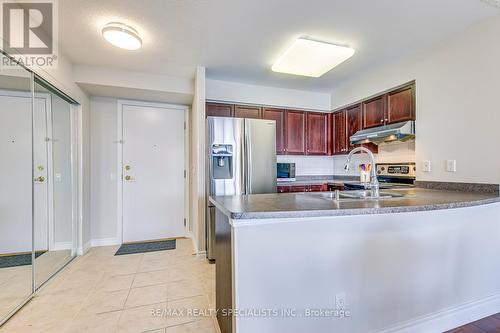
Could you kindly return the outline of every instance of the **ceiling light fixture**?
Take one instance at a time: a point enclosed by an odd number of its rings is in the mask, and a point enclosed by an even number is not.
[[[102,35],[107,41],[113,45],[123,49],[130,50],[136,50],[142,48],[142,41],[137,31],[133,28],[125,24],[118,22],[109,22],[102,30]]]
[[[272,67],[273,71],[278,72],[304,76],[313,77],[319,77],[332,69],[352,56],[356,51],[351,48],[304,38],[299,38],[279,57]]]

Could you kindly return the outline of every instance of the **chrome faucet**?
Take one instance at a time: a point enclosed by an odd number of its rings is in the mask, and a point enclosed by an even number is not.
[[[349,154],[347,158],[346,162],[344,166],[345,171],[348,172],[350,168],[350,165],[351,159],[354,153],[359,152],[364,152],[368,154],[370,158],[372,164],[371,173],[370,187],[372,192],[371,191],[371,195],[374,199],[379,197],[379,183],[377,177],[375,163],[375,159],[373,154],[370,150],[366,148],[361,146],[361,147],[354,148]]]

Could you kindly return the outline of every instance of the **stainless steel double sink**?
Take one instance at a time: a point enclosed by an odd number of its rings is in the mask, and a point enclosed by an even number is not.
[[[319,194],[322,198],[330,200],[348,201],[353,200],[379,200],[395,198],[400,198],[405,196],[404,194],[389,192],[380,192],[378,197],[372,197],[372,190],[357,190],[353,191],[343,191],[323,192]]]

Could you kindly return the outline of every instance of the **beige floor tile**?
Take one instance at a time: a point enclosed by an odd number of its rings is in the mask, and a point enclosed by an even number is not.
[[[147,286],[159,284],[163,284],[167,282],[169,277],[168,270],[157,270],[159,271],[154,271],[139,273],[136,274],[133,283],[132,288],[142,287]]]
[[[189,279],[187,280],[173,281],[168,284],[167,299],[169,300],[173,300],[202,295],[206,294],[206,292],[202,282],[196,279]]]
[[[97,290],[108,291],[108,292],[122,290],[126,289],[130,289],[134,280],[135,276],[134,274],[127,274],[129,275],[106,276],[97,284],[96,288]]]
[[[119,311],[90,315],[80,315],[71,322],[66,329],[65,333],[108,333],[114,332],[118,324],[121,312]]]
[[[202,258],[192,255],[193,250],[191,240],[180,239],[175,250],[133,255],[114,256],[118,246],[93,248],[84,256],[76,258],[55,277],[44,286],[37,296],[0,329],[0,333],[29,333],[118,332],[166,332],[166,326],[182,325],[168,332],[181,332],[202,331],[211,327],[207,324],[201,322],[207,318],[199,313],[200,309],[204,309],[204,314],[208,313],[207,308],[214,303],[214,265],[210,265]],[[30,275],[29,267],[25,268],[0,270],[0,289],[7,283],[22,283],[20,277]],[[190,313],[154,316],[152,311],[158,308],[166,309],[168,304],[169,309],[198,309],[198,314]],[[201,296],[189,297],[196,294],[204,294]]]
[[[126,302],[125,307],[127,308],[140,306],[159,303],[167,301],[167,284],[159,284],[145,287],[135,288],[131,289]]]
[[[164,270],[169,268],[169,261],[166,259],[150,259],[152,260],[147,260],[142,262],[138,270],[140,272],[146,272],[151,271]]]
[[[159,304],[137,307],[123,310],[118,323],[117,333],[136,333],[151,330],[156,330],[164,328],[167,326],[167,319],[160,311],[156,313],[157,309],[166,309],[166,303],[161,303]]]
[[[83,304],[81,309],[81,313],[88,314],[96,314],[113,311],[122,310],[129,294],[129,289],[113,291],[110,292],[104,291],[97,291],[89,295]]]
[[[212,318],[207,318],[188,323],[175,326],[167,327],[166,333],[218,333],[214,325],[214,322]]]
[[[167,306],[169,311],[171,311],[167,317],[168,321],[168,326],[173,326],[182,324],[198,320],[204,319],[212,314],[210,311],[207,300],[205,296],[196,296],[194,297],[186,298],[167,302]]]

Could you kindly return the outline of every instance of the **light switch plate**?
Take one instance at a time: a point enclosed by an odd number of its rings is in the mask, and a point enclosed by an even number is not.
[[[431,161],[429,160],[424,160],[422,163],[422,171],[425,172],[430,172],[431,170]]]
[[[456,160],[446,160],[446,171],[449,172],[456,172]]]

